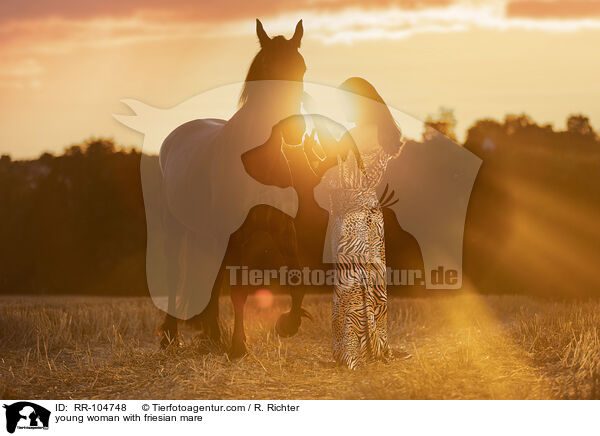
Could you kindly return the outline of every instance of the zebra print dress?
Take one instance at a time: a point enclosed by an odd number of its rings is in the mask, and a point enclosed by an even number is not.
[[[377,127],[373,125],[356,127],[350,131],[364,162],[365,174],[360,170],[354,155],[350,153],[345,161],[339,159],[337,169],[327,174],[330,191],[330,219],[333,225],[331,243],[336,262],[337,283],[334,289],[332,321],[333,339],[333,354],[336,361],[352,369],[374,360],[388,360],[391,356],[387,335],[387,306],[386,269],[383,216],[376,193],[376,189],[391,158],[377,143]]]

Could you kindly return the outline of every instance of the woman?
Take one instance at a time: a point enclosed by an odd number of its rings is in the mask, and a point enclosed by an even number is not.
[[[330,239],[338,273],[333,302],[333,353],[335,361],[352,369],[374,360],[388,361],[392,356],[387,337],[387,306],[386,269],[383,216],[375,190],[382,178],[389,160],[399,155],[403,145],[402,134],[384,101],[372,85],[362,78],[354,77],[345,81],[339,88],[345,92],[349,120],[356,125],[337,142],[325,127],[317,125],[318,140],[327,156],[323,159],[310,159],[318,176],[322,176],[330,196]],[[394,357],[405,358],[411,356],[401,351]]]

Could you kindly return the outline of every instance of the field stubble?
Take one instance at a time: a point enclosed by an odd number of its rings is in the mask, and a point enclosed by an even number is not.
[[[273,328],[276,319],[289,305],[287,297],[277,297],[269,309],[260,308],[255,298],[249,298],[246,311],[249,355],[231,362],[220,350],[209,351],[198,332],[183,328],[183,346],[159,351],[157,331],[162,315],[147,298],[43,297],[0,297],[0,397],[6,399],[408,399],[600,399],[600,304],[598,300],[576,301],[555,301],[518,296],[481,296],[469,294],[454,296],[410,299],[392,298],[389,304],[389,337],[393,348],[402,348],[414,355],[410,360],[371,364],[353,372],[333,365],[331,357],[330,296],[307,296],[305,306],[313,314],[314,322],[304,321],[297,336],[287,339],[278,338]],[[228,299],[223,297],[220,316],[230,335],[233,310]]]

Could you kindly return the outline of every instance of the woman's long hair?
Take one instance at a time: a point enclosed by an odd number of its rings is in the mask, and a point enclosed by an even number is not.
[[[394,156],[398,154],[404,143],[401,130],[392,116],[389,109],[384,101],[373,85],[363,78],[357,77],[351,77],[343,82],[339,87],[339,89],[352,93],[370,100],[363,100],[357,103],[356,109],[359,113],[359,117],[366,121],[376,124],[378,128],[378,140],[383,149],[389,154]]]

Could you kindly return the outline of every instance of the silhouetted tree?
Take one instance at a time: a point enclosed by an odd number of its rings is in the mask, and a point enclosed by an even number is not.
[[[600,234],[592,223],[600,220],[600,142],[594,134],[587,117],[573,116],[569,118],[567,131],[556,131],[549,125],[539,126],[526,115],[507,115],[503,123],[490,119],[478,121],[469,129],[464,146],[482,158],[483,163],[472,193],[465,231],[464,265],[466,273],[481,291],[488,292],[521,292],[548,295],[579,295],[593,293],[600,294],[600,279],[593,271],[600,260]]]
[[[591,125],[589,118],[581,114],[571,115],[567,120],[567,131],[572,134],[576,134],[584,136],[595,136],[595,133]]]
[[[436,131],[441,133],[452,140],[456,141],[456,137],[455,130],[457,122],[452,109],[441,107],[437,116],[437,117],[428,116],[425,122],[425,130],[423,133],[423,140],[426,141],[430,140],[432,131],[429,129],[433,129]]]
[[[116,150],[113,141],[99,139],[70,147],[59,157],[45,152],[39,159],[31,161],[11,161],[5,158],[0,161],[0,199],[4,212],[0,216],[0,236],[3,242],[0,252],[0,292],[7,293],[33,292],[38,293],[51,293],[142,294],[146,292],[145,275],[145,219],[139,170],[141,153],[134,151]]]

